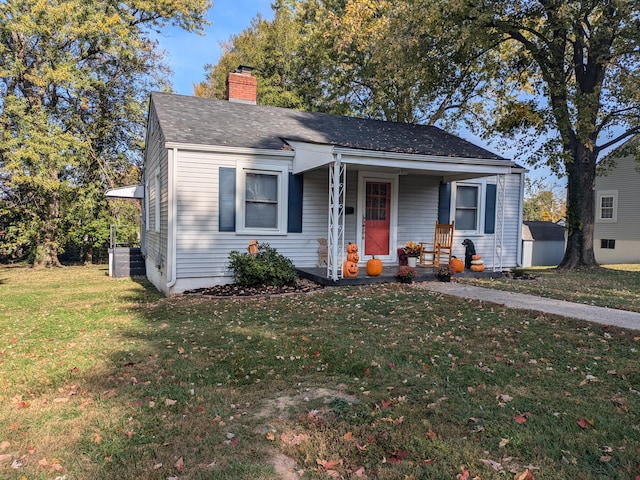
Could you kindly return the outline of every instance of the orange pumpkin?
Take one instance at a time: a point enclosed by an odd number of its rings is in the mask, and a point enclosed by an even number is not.
[[[483,272],[485,269],[485,265],[483,264],[472,264],[470,268],[472,270],[470,271],[479,272]]]
[[[346,248],[348,254],[349,253],[356,253],[358,252],[358,248],[357,244],[353,243],[349,243]]]
[[[347,256],[347,260],[353,262],[358,263],[359,261],[359,254],[357,253],[348,253]]]
[[[477,254],[473,255],[472,255],[471,259],[474,260],[480,260],[481,258],[481,256]]]
[[[458,273],[463,272],[464,268],[464,261],[461,259],[454,256],[450,261],[450,265],[453,269],[455,273]]]
[[[367,261],[366,268],[366,272],[368,276],[378,276],[382,273],[383,267],[382,263],[380,259],[376,259],[374,255],[370,260]]]
[[[359,268],[357,263],[348,260],[343,263],[343,276],[348,278],[357,277]]]

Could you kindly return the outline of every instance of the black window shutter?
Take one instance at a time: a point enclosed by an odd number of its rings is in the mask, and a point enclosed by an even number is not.
[[[484,234],[495,234],[496,203],[497,186],[494,184],[486,184],[485,221],[485,225]]]
[[[288,233],[302,233],[303,194],[303,175],[295,175],[289,172],[288,189]]]
[[[219,167],[219,231],[224,232],[234,232],[236,220],[235,210],[236,206],[236,168]]]
[[[438,220],[438,223],[445,224],[450,223],[451,193],[451,183],[442,183],[441,181],[439,188]]]

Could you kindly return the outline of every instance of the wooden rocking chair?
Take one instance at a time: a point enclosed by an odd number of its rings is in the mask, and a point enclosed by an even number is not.
[[[420,242],[420,253],[418,265],[422,267],[432,267],[437,268],[444,262],[445,265],[450,262],[452,254],[452,250],[454,230],[454,221],[449,224],[440,224],[436,222],[433,242]]]

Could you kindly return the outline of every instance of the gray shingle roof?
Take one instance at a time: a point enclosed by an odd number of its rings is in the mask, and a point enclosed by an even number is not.
[[[561,225],[552,222],[544,221],[525,221],[524,223],[529,229],[533,240],[540,241],[564,241],[565,237],[565,228]]]
[[[299,141],[378,151],[468,158],[505,160],[504,158],[436,127],[349,117],[280,108],[153,92],[150,97],[166,142],[269,149],[287,149],[285,139]]]

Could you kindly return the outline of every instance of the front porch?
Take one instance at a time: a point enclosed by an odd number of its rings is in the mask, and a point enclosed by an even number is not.
[[[324,286],[352,286],[391,283],[400,283],[400,281],[395,275],[398,269],[398,265],[384,265],[382,274],[376,277],[368,276],[362,267],[361,272],[357,277],[343,278],[336,280],[327,277],[327,268],[306,267],[296,268],[298,275],[302,278],[307,279]],[[456,273],[453,278],[498,278],[502,276],[502,272],[492,271],[486,271],[479,273],[466,270],[460,273]],[[419,274],[412,280],[416,282],[437,281],[435,269],[431,268],[416,267]]]

